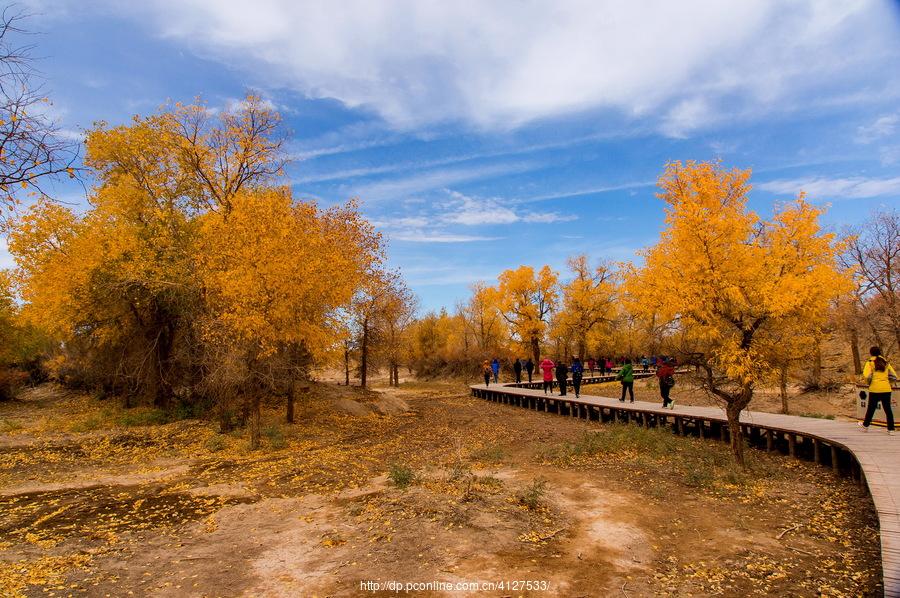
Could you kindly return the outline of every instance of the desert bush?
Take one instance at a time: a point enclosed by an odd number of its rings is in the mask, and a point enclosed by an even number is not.
[[[404,489],[414,482],[416,478],[415,472],[408,465],[397,463],[392,463],[389,468],[388,477],[394,485],[398,488]]]
[[[517,498],[520,504],[525,505],[529,510],[534,510],[538,509],[543,501],[546,492],[547,480],[538,478],[525,488],[518,493]]]

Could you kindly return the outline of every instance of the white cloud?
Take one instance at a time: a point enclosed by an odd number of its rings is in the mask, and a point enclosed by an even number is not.
[[[862,73],[880,73],[884,79],[895,78],[898,43],[891,3],[861,0],[800,0],[788,3],[771,0],[693,0],[647,3],[586,0],[551,2],[447,2],[439,0],[353,1],[334,3],[288,0],[257,0],[252,6],[233,0],[157,0],[120,6],[120,10],[155,24],[161,35],[178,40],[202,54],[251,72],[269,88],[291,88],[312,97],[336,98],[349,106],[372,109],[395,127],[410,128],[426,123],[461,120],[488,127],[507,128],[532,120],[588,109],[609,108],[626,115],[664,117],[663,129],[677,135],[687,134],[706,112],[724,113],[723,101],[777,110],[798,94],[811,99],[852,89]]]
[[[690,132],[707,124],[714,120],[715,116],[711,107],[706,99],[701,96],[683,100],[674,106],[663,119],[660,130],[666,135],[675,138],[686,138]]]
[[[519,222],[534,223],[548,223],[572,221],[578,219],[577,215],[569,214],[565,215],[554,212],[530,212],[518,213],[500,200],[491,198],[478,198],[465,195],[455,191],[448,191],[453,199],[446,207],[444,212],[438,216],[439,220],[446,223],[470,226],[510,224]]]
[[[471,235],[464,235],[430,231],[420,230],[398,233],[388,233],[389,239],[399,241],[422,243],[462,243],[492,241],[501,240],[503,237],[494,237]]]
[[[858,127],[857,131],[856,142],[865,144],[870,143],[879,139],[893,135],[897,130],[900,123],[900,114],[890,114],[879,117],[871,124]]]
[[[778,194],[795,195],[803,190],[813,200],[836,198],[845,198],[852,199],[876,197],[891,195],[900,195],[900,177],[888,178],[869,178],[861,177],[833,178],[820,177],[812,178],[785,180],[776,180],[757,185],[761,189]]]

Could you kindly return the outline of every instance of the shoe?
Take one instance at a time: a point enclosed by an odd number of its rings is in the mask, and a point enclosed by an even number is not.
[[[619,402],[625,402],[625,399],[620,399]]]
[[[673,400],[674,401],[670,401],[670,406],[668,407],[672,410],[674,410],[675,405],[675,401]]]
[[[889,435],[894,435],[894,430],[888,430],[887,433]]]
[[[861,429],[862,432],[868,432],[868,427],[863,424],[865,423],[861,422],[857,422],[859,423],[857,424]]]
[[[634,403],[634,399],[632,399],[628,402],[633,403]]]

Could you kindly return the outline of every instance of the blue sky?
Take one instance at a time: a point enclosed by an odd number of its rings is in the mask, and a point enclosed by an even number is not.
[[[291,131],[289,179],[297,195],[331,205],[355,196],[389,241],[390,264],[400,269],[426,309],[454,306],[474,280],[492,280],[506,267],[549,264],[562,272],[567,256],[586,251],[593,259],[626,260],[657,238],[664,214],[654,184],[667,160],[720,159],[727,165],[754,169],[751,206],[763,214],[804,188],[815,203],[830,205],[826,223],[834,228],[862,222],[877,206],[900,206],[900,3],[850,0],[623,2],[605,1],[513,2],[349,1],[336,3],[281,0],[148,0],[142,3],[37,0],[21,4],[30,11],[55,116],[73,137],[99,119],[115,124],[152,111],[168,100],[188,101],[199,95],[212,106],[226,106],[252,89],[277,106]],[[84,204],[83,190],[65,185],[56,190],[62,200]]]

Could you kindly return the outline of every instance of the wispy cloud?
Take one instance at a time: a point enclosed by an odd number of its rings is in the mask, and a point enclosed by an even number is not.
[[[449,191],[452,200],[444,207],[444,212],[436,216],[441,222],[470,226],[511,224],[520,222],[531,223],[546,223],[563,222],[577,220],[579,216],[572,214],[561,214],[557,212],[535,212],[531,211],[517,212],[510,204],[494,198],[481,198],[470,196],[454,191]]]
[[[524,203],[576,197],[619,191],[636,189],[655,186],[657,181],[638,181],[616,185],[600,186],[546,194],[519,199],[517,203]]]
[[[470,181],[488,179],[534,169],[538,165],[528,162],[518,162],[488,165],[431,170],[413,175],[369,183],[358,186],[347,186],[343,189],[350,195],[358,197],[366,202],[376,202],[388,200],[397,200],[426,191],[443,188]]]
[[[872,124],[859,126],[857,130],[856,141],[859,143],[867,144],[880,139],[891,136],[897,131],[900,124],[900,114],[889,114],[878,117]]]
[[[419,243],[461,243],[482,242],[502,240],[504,237],[496,237],[472,235],[467,235],[437,232],[425,230],[416,230],[418,231],[398,232],[390,232],[386,234],[390,240]]]
[[[778,194],[795,195],[803,190],[812,200],[838,198],[856,199],[863,198],[879,197],[889,195],[900,195],[900,177],[886,178],[873,178],[857,177],[839,178],[814,177],[806,178],[771,181],[757,185],[761,189]]]

